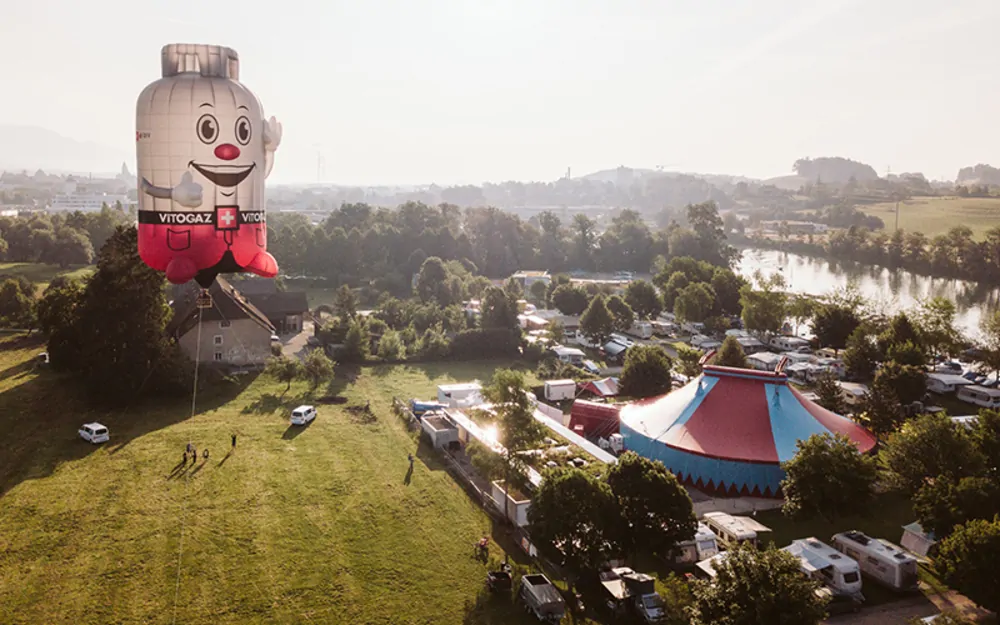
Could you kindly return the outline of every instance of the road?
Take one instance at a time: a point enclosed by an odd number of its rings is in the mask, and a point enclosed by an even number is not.
[[[307,352],[307,342],[309,338],[313,336],[314,332],[313,322],[308,320],[304,320],[302,331],[296,334],[287,334],[280,337],[282,345],[282,351],[283,355],[289,358],[295,358],[304,359]]]

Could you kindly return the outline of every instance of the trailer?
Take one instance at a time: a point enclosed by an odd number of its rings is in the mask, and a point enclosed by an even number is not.
[[[792,544],[782,549],[798,559],[803,573],[829,587],[836,594],[851,596],[862,598],[862,584],[859,565],[857,561],[813,537],[803,539],[793,540]]]
[[[566,607],[565,601],[561,594],[544,574],[530,574],[522,576],[518,598],[523,604],[526,610],[540,621],[555,624],[560,622],[565,615]]]
[[[836,534],[832,538],[833,547],[858,562],[863,575],[882,585],[898,591],[912,591],[918,588],[918,564],[915,558],[898,547],[882,539],[872,538],[861,532],[853,530]]]
[[[673,560],[678,564],[693,564],[710,558],[719,553],[717,537],[704,522],[698,522],[695,536],[690,540],[684,541],[677,544],[677,554]]]
[[[577,384],[573,379],[562,379],[560,380],[549,380],[544,382],[544,395],[547,400],[552,401],[559,401],[574,398],[576,394]]]
[[[665,603],[655,589],[655,580],[648,575],[637,573],[627,567],[620,567],[600,572],[600,579],[607,598],[607,606],[615,613],[631,612],[639,616],[643,622],[652,624],[661,622],[664,616]]]
[[[727,545],[737,544],[747,542],[757,545],[758,533],[769,532],[769,528],[749,517],[741,516],[733,516],[723,512],[708,512],[703,515],[703,520],[708,529]]]

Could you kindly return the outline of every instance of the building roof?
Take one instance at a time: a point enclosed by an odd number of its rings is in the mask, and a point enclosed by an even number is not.
[[[561,345],[555,345],[550,350],[559,356],[578,356],[582,357],[586,354],[581,350],[577,348],[568,347]]]
[[[237,289],[259,310],[270,318],[301,314],[308,310],[307,293],[299,291],[264,293],[245,293],[239,286]]]
[[[947,385],[963,386],[972,385],[973,382],[959,375],[932,372],[927,374],[927,378],[930,380],[935,380]]]
[[[201,314],[202,322],[231,321],[241,319],[249,319],[272,334],[275,329],[266,316],[252,304],[227,281],[219,276],[209,289],[213,303],[212,307],[204,309]],[[199,312],[196,300],[201,289],[192,281],[176,292],[172,306],[175,314],[165,329],[170,336],[181,337],[196,326]]]
[[[615,396],[619,394],[619,379],[611,377],[607,377],[599,380],[592,380],[583,385],[583,389],[603,397]]]
[[[832,547],[812,537],[794,540],[791,545],[782,549],[799,558],[804,570],[812,572],[831,566],[842,573],[858,572],[859,566],[856,561],[842,554]]]

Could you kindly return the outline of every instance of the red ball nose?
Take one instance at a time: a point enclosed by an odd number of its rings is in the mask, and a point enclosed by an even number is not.
[[[216,157],[223,160],[234,160],[240,156],[240,152],[239,148],[231,144],[221,144],[215,148],[214,152]]]

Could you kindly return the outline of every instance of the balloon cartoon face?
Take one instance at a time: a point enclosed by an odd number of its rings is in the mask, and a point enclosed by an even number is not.
[[[238,79],[238,58],[234,50],[217,46],[174,44],[163,47],[163,78],[149,85],[140,95],[137,106],[137,155],[139,179],[139,253],[146,264],[165,273],[172,283],[182,283],[196,277],[206,287],[219,272],[249,271],[268,278],[277,275],[277,263],[266,250],[264,179],[269,174],[281,136],[281,127],[273,117],[266,121],[259,101]]]

